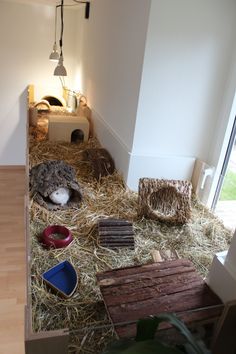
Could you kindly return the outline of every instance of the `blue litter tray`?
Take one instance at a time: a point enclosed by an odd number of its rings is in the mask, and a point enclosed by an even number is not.
[[[63,261],[57,265],[49,269],[49,270],[42,274],[42,278],[47,284],[58,292],[63,296],[67,298],[68,298],[73,295],[73,294],[77,287],[78,283],[78,277],[77,273],[71,263],[67,261]]]

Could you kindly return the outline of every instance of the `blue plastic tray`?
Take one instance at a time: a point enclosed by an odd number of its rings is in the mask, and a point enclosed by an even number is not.
[[[57,265],[49,269],[49,270],[42,274],[42,278],[46,283],[65,297],[68,298],[73,295],[73,294],[77,287],[78,283],[78,277],[77,273],[71,263],[67,261],[63,261]]]

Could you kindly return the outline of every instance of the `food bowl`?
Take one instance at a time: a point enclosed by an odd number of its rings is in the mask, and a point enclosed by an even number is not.
[[[70,262],[69,262],[65,260],[66,261],[64,261],[49,269],[49,270],[42,274],[42,278],[49,286],[55,290],[61,295],[66,298],[68,298],[72,296],[76,289],[78,284],[78,277],[77,273],[75,269]]]
[[[44,229],[41,236],[41,241],[43,245],[47,248],[63,248],[67,246],[72,242],[73,238],[70,230],[63,226],[59,225],[51,225]]]

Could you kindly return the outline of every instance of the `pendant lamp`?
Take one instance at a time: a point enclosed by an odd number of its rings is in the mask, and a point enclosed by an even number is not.
[[[63,64],[63,58],[62,51],[59,58],[58,64],[55,69],[54,72],[54,76],[67,76],[67,72],[66,69]]]
[[[58,61],[59,59],[59,54],[57,49],[56,38],[57,22],[57,7],[55,7],[55,24],[54,35],[54,39],[53,50],[50,55],[49,58],[52,61]]]
[[[63,40],[64,22],[64,0],[61,0],[61,6],[60,4],[61,12],[61,31],[59,44],[60,46],[60,55],[57,67],[55,68],[54,73],[55,76],[67,76],[67,72],[66,69],[63,64]]]

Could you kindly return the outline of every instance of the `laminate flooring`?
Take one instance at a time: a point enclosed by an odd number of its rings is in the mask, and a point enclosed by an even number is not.
[[[26,299],[26,271],[25,245],[24,206],[25,184],[25,172],[23,168],[2,169],[0,166],[0,354],[24,354],[24,307]]]

